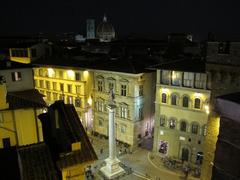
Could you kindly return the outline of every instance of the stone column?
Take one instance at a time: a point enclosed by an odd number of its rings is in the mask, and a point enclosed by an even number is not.
[[[115,111],[114,113],[115,107],[114,105],[110,105],[112,106],[108,106],[109,112],[109,158],[111,159],[115,159],[116,157],[116,148],[115,133],[115,128],[114,119]]]
[[[114,118],[116,105],[112,104],[110,104],[108,105],[109,113],[109,156],[106,160],[105,158],[106,165],[100,169],[105,176],[106,177],[109,179],[113,179],[125,173],[125,172],[119,165],[120,161],[116,156],[116,150],[115,131],[115,127]]]

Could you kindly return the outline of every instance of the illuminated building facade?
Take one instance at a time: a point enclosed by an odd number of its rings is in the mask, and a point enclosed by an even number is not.
[[[208,80],[207,75],[204,70],[205,64],[200,61],[191,59],[189,60],[182,60],[172,63],[168,63],[155,67],[157,70],[156,93],[155,115],[154,136],[154,144],[153,151],[157,152],[161,155],[201,164],[203,155],[203,144],[206,133],[206,125],[208,120],[210,93],[207,80]]]
[[[105,71],[95,70],[94,77],[94,120],[94,131],[102,135],[108,136],[108,113],[107,104],[108,106],[109,93],[112,88],[115,96],[116,105],[115,116],[115,127],[116,139],[121,142],[125,143],[129,145],[133,148],[136,147],[140,138],[152,132],[153,122],[153,99],[152,95],[154,94],[153,89],[154,84],[153,81],[154,77],[153,73],[135,73],[137,74],[119,72]]]
[[[21,44],[12,45],[15,46],[9,49],[10,59],[12,61],[23,63],[27,64],[32,62],[40,58],[48,56],[51,54],[51,49],[49,45],[45,43],[19,43]]]
[[[34,74],[35,88],[39,90],[39,92],[45,95],[45,101],[49,104],[51,104],[58,100],[62,100],[68,104],[73,104],[75,107],[79,117],[83,124],[86,129],[92,129],[92,93],[91,95],[92,87],[92,74],[91,72],[79,69],[74,69],[71,67],[63,67],[50,65],[48,66],[41,66],[34,69]]]
[[[11,146],[17,146],[26,145],[43,141],[41,125],[40,121],[37,118],[37,116],[46,105],[43,99],[41,94],[35,90],[33,84],[33,80],[32,67],[27,65],[9,61],[1,61],[0,82],[0,144],[0,148],[8,148]]]

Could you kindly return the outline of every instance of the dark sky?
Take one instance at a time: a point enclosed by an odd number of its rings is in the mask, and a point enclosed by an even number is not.
[[[147,34],[158,35],[159,33],[174,32],[185,32],[202,33],[213,32],[236,33],[240,32],[240,2],[237,0],[225,0],[225,2],[218,0],[104,0],[48,0],[50,1],[42,0],[23,1],[19,0],[10,0],[0,3],[0,17],[1,21],[0,30],[0,34],[9,33],[47,32],[79,32],[85,35],[86,21],[87,18],[94,18],[97,24],[101,21],[104,13],[106,13],[109,21],[113,24],[118,34],[123,35],[132,33],[141,34]]]

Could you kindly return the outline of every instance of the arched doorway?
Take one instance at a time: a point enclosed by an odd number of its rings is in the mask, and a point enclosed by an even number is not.
[[[186,148],[182,148],[182,160],[184,161],[188,161],[189,159],[189,150]]]

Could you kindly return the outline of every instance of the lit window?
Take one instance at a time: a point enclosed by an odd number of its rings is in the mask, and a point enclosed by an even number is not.
[[[162,103],[166,103],[167,101],[167,97],[166,93],[162,93]]]
[[[172,85],[179,86],[180,86],[182,77],[181,72],[173,71],[172,72]]]
[[[185,121],[182,121],[180,125],[180,131],[186,132],[187,124]]]
[[[75,74],[73,70],[67,70],[67,75],[68,79],[73,80],[74,80],[74,76]]]
[[[121,105],[120,108],[120,116],[121,118],[125,118],[126,119],[128,115],[128,106],[126,105]]]
[[[166,84],[166,85],[170,84],[170,71],[162,70],[161,73],[161,82],[162,84]]]
[[[171,97],[171,105],[177,105],[177,95],[173,94]]]
[[[183,99],[183,105],[182,103],[183,107],[188,107],[189,105],[189,98],[186,96],[184,96]]]
[[[12,74],[12,81],[21,81],[22,79],[21,72],[14,72],[10,73]]]
[[[203,128],[203,136],[206,136],[207,134],[207,125],[204,125]]]
[[[197,88],[203,89],[206,81],[206,75],[201,73],[197,73],[196,72],[195,77],[194,87]]]
[[[175,129],[176,125],[176,120],[174,119],[170,119],[169,126],[169,128],[174,129]]]
[[[199,98],[195,98],[194,104],[194,108],[199,109],[200,109],[201,100]]]
[[[143,96],[143,85],[139,85],[139,96]]]
[[[96,106],[97,104],[97,109],[99,112],[103,112],[104,110],[104,101],[103,100],[99,100],[98,102],[97,100]]]
[[[184,78],[183,82],[183,86],[188,87],[192,87],[193,86],[194,74],[195,73],[185,72],[184,73],[184,77],[183,80]]]
[[[68,96],[67,101],[68,99],[67,103],[69,104],[73,104],[73,97],[72,96]]]
[[[166,121],[166,116],[162,115],[160,117],[160,126],[163,126],[164,128]]]
[[[47,71],[47,76],[50,77],[55,77],[55,72],[52,68],[48,68]]]
[[[194,134],[198,134],[198,128],[199,128],[198,124],[193,123],[192,126],[192,130],[190,131]]]
[[[121,85],[121,96],[126,96],[126,92],[127,86],[125,85]]]

